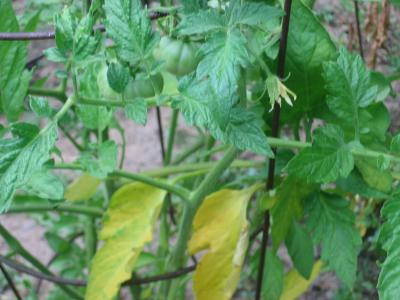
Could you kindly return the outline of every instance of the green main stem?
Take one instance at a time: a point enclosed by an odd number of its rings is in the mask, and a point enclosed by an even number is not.
[[[238,152],[235,147],[230,147],[227,151],[224,156],[205,177],[198,188],[190,194],[189,201],[185,205],[182,222],[180,225],[177,242],[174,248],[167,266],[167,270],[169,271],[177,269],[183,266],[187,258],[186,252],[187,244],[189,240],[194,217],[198,209],[206,196],[211,192],[212,192],[219,178],[234,160],[238,154]],[[179,279],[177,279],[170,282],[166,282],[164,287],[161,288],[165,295],[168,295],[167,300],[175,300],[177,291],[178,291]]]

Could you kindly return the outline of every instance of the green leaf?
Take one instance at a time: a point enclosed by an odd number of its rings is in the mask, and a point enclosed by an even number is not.
[[[351,193],[354,195],[358,194],[359,195],[366,198],[385,199],[388,197],[388,194],[382,192],[374,188],[369,186],[363,179],[359,171],[356,169],[351,172],[347,178],[341,178],[336,181],[336,186],[340,189],[345,192]]]
[[[390,146],[390,151],[395,154],[400,154],[400,133],[398,133],[392,138]]]
[[[359,120],[359,109],[367,106],[375,100],[377,93],[377,86],[371,84],[371,78],[370,73],[359,55],[350,54],[345,48],[341,48],[339,57],[336,62],[328,62],[324,64],[324,76],[328,93],[327,102],[329,109],[338,117],[340,121],[346,124],[349,124],[354,127],[356,138],[359,134],[360,127]]]
[[[89,129],[98,130],[96,129],[103,130],[110,124],[113,114],[114,109],[110,109],[104,106],[82,105],[77,105],[77,114],[79,118],[82,122],[85,127]],[[97,75],[101,67],[101,64],[91,64],[85,68],[85,71],[80,79],[80,83],[79,88],[82,95],[90,98],[99,99],[101,98],[98,85],[93,83],[97,82]]]
[[[303,150],[288,163],[287,168],[288,173],[300,178],[304,178],[307,182],[326,183],[332,182],[341,177],[346,178],[354,168],[354,160],[349,145],[344,143],[344,138],[342,129],[335,125],[328,124],[326,126],[318,128],[314,136],[314,142],[311,148],[307,148]]]
[[[97,149],[97,157],[95,157],[90,153],[86,152],[82,153],[78,161],[86,171],[95,177],[102,179],[106,178],[108,174],[115,170],[117,166],[117,160],[118,148],[114,141],[110,140],[107,140],[100,145]]]
[[[325,105],[324,99],[326,94],[322,72],[322,66],[324,62],[330,61],[336,58],[336,48],[328,33],[317,17],[313,13],[311,9],[304,4],[302,0],[293,0],[288,39],[286,67],[285,69],[290,78],[284,84],[297,95],[297,100],[293,107],[287,105],[283,105],[282,110],[282,117],[283,121],[292,122],[296,122],[302,118],[305,114],[312,116],[320,114]]]
[[[242,150],[248,150],[263,155],[272,157],[273,153],[267,142],[266,137],[262,129],[262,121],[260,117],[251,112],[239,107],[232,108],[226,123],[217,121],[213,111],[210,110],[215,107],[211,103],[216,100],[213,96],[215,92],[210,84],[209,80],[198,80],[192,75],[181,78],[179,86],[180,96],[174,99],[172,107],[181,110],[184,117],[187,122],[192,125],[194,124],[208,129],[213,136],[224,143],[232,144]],[[219,125],[225,123],[222,129]]]
[[[227,28],[226,20],[225,16],[220,14],[214,10],[200,10],[200,11],[190,15],[184,18],[181,22],[177,28],[179,34],[184,35],[202,34],[207,33],[213,31],[225,31]]]
[[[391,192],[393,179],[390,170],[382,170],[378,168],[378,160],[376,159],[356,158],[356,165],[366,183],[372,188],[384,193]]]
[[[109,84],[112,89],[118,93],[123,93],[130,79],[130,76],[129,71],[125,67],[118,63],[111,63],[108,68],[107,71],[107,79]]]
[[[181,2],[183,6],[183,11],[185,14],[192,13],[196,12],[207,7],[207,1],[205,0],[182,0]]]
[[[72,14],[71,9],[66,7],[61,14],[55,16],[54,22],[56,27],[55,34],[55,40],[57,48],[48,49],[46,52],[47,57],[57,62],[66,62],[71,55],[74,61],[80,62],[85,60],[96,51],[100,40],[100,33],[97,31],[94,35],[92,34],[94,22],[95,22],[93,15],[92,6],[90,12],[85,17],[80,20]]]
[[[138,0],[106,0],[104,7],[106,14],[106,30],[108,35],[115,43],[118,56],[132,66],[136,66],[152,56],[153,51],[159,41],[159,36],[153,33],[150,18],[149,20],[147,10],[142,8],[141,2]]]
[[[188,248],[190,254],[195,254],[206,249],[207,252],[203,255],[195,272],[193,280],[194,288],[196,299],[201,300],[213,299],[228,300],[232,297],[240,278],[240,273],[244,260],[248,244],[248,223],[246,216],[247,204],[256,188],[252,187],[239,191],[224,189],[214,193],[207,197],[202,204],[196,214],[193,224],[194,231],[191,239]]]
[[[216,90],[225,90],[229,91],[229,94],[233,94],[237,88],[237,84],[240,74],[240,67],[246,67],[249,62],[249,55],[246,48],[246,40],[242,35],[238,29],[234,29],[228,32],[214,33],[207,42],[203,44],[199,51],[201,59],[197,68],[196,72],[199,79],[209,76],[212,84]],[[230,106],[234,105],[232,102]]]
[[[379,240],[382,245],[382,248],[388,253],[381,267],[381,271],[379,275],[378,286],[379,299],[386,300],[396,299],[400,293],[400,267],[399,263],[400,255],[400,199],[400,195],[397,191],[390,199],[385,202],[381,212],[381,214],[385,221],[381,228],[379,235]]]
[[[53,116],[54,112],[53,108],[50,105],[47,99],[39,97],[35,97],[31,96],[29,98],[29,103],[32,110],[37,116],[42,117],[49,117],[49,118]]]
[[[116,296],[122,282],[130,279],[137,260],[145,244],[151,241],[153,228],[156,224],[157,220],[166,192],[162,190],[140,183],[133,183],[124,186],[115,193],[112,198],[104,220],[103,228],[100,233],[100,239],[104,241],[104,245],[98,251],[93,258],[89,275],[89,282],[86,291],[85,300],[112,300]]]
[[[125,113],[126,117],[137,123],[141,125],[145,125],[147,122],[147,101],[143,98],[135,98],[135,100],[128,103],[124,108]]]
[[[302,199],[309,195],[313,190],[313,186],[308,185],[301,181],[289,176],[285,178],[283,182],[278,187],[275,194],[275,205],[271,208],[272,224],[271,229],[273,250],[277,250],[281,242],[285,240],[290,229],[292,223],[294,219],[298,219],[302,214],[303,209],[302,206]]]
[[[27,183],[21,188],[30,194],[36,195],[42,198],[50,200],[62,200],[64,196],[64,185],[60,178],[53,173],[48,170],[41,170],[41,171],[34,173]]]
[[[265,261],[265,265],[263,279],[264,277],[262,288],[262,295],[263,299],[270,300],[279,300],[283,290],[284,266],[281,260],[276,255],[273,251],[267,251]]]
[[[321,255],[321,259],[326,262],[329,268],[335,271],[340,280],[350,289],[353,285],[356,277],[357,265],[357,258],[361,245],[361,238],[359,233],[355,227],[354,213],[350,210],[348,201],[338,196],[320,192],[316,194],[305,202],[306,221],[307,225],[316,244],[321,244],[322,250]]]
[[[283,16],[283,11],[275,7],[267,5],[263,3],[243,3],[243,1],[234,0],[229,2],[230,4],[227,10],[227,16],[229,20],[228,22],[230,27],[241,25],[257,25],[268,22],[271,22],[272,19]]]
[[[35,173],[41,170],[42,166],[50,157],[50,152],[54,146],[57,136],[57,125],[54,123],[49,123],[40,133],[26,144],[19,149],[12,146],[13,150],[12,153],[6,153],[0,157],[0,165],[3,172],[0,178],[0,212],[7,210],[15,193],[16,189],[24,186],[31,178]],[[18,139],[16,143],[21,143]],[[11,147],[9,143],[7,147]],[[6,161],[6,164],[1,163]]]
[[[32,73],[25,70],[24,71],[27,58],[27,46],[26,42],[12,41],[1,41],[0,46],[0,108],[5,114],[8,121],[13,121],[17,120],[19,114],[22,110],[23,101],[26,95],[31,77]],[[0,0],[0,21],[0,31],[5,32],[18,32],[20,29],[10,0]]]
[[[312,239],[306,229],[304,229],[297,221],[293,220],[285,240],[285,243],[295,268],[305,279],[309,279],[311,275],[314,263],[314,252]]]

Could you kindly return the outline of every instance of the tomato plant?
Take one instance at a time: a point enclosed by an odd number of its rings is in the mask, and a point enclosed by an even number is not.
[[[321,14],[317,15],[313,1],[300,0],[270,1],[199,1],[193,0],[149,2],[145,6],[139,0],[110,0],[72,1],[65,8],[54,2],[39,11],[34,1],[17,17],[11,0],[0,0],[0,233],[2,240],[0,251],[1,291],[15,299],[72,299],[102,300],[123,299],[201,300],[254,299],[298,299],[326,272],[338,284],[335,299],[358,299],[368,292],[372,299],[392,300],[400,298],[400,234],[400,191],[399,187],[400,135],[386,103],[398,95],[393,87],[399,76],[395,65],[380,72],[374,69],[388,29],[390,5],[399,5],[385,0],[372,3],[385,22],[378,22],[375,39],[366,59],[361,26],[357,26],[360,55],[331,38]],[[32,219],[44,232],[44,239],[54,256],[46,263],[32,253],[8,225],[9,220],[20,221],[18,213]],[[28,62],[31,40],[52,39],[51,47],[44,43],[40,49],[44,54]],[[151,143],[140,156],[129,143],[133,127],[138,143]],[[49,19],[54,14],[54,32],[38,31]],[[161,148],[161,161],[158,166],[151,151]],[[43,281],[54,283],[49,293],[40,288]],[[158,117],[157,131],[148,115],[155,111]],[[355,0],[356,24],[360,25],[359,5]],[[153,143],[149,133],[158,132],[158,143]],[[365,283],[365,278],[379,272],[377,276]],[[365,262],[373,271],[366,271]]]

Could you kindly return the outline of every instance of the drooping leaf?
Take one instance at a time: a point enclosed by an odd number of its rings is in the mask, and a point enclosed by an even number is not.
[[[100,179],[106,178],[108,174],[116,169],[117,165],[117,158],[118,150],[117,146],[114,141],[108,140],[100,145],[97,149],[97,157],[94,157],[91,153],[87,152],[83,152],[78,160],[85,170],[92,175]]]
[[[371,84],[370,73],[360,56],[351,54],[344,48],[341,48],[339,57],[336,62],[328,62],[324,64],[324,76],[328,94],[327,103],[330,110],[339,118],[340,122],[351,125],[354,129],[355,135],[359,135],[360,128],[359,119],[359,109],[367,106],[375,100],[377,93],[377,86]]]
[[[400,201],[400,196],[397,191],[390,199],[385,202],[381,212],[381,214],[385,221],[381,228],[379,236],[379,240],[382,245],[382,247],[387,253],[385,260],[381,266],[381,270],[378,281],[378,285],[379,299],[384,300],[389,300],[397,298],[400,293],[400,266],[399,262],[400,258]]]
[[[142,3],[138,0],[106,0],[104,7],[106,14],[106,30],[108,35],[115,43],[117,52],[120,58],[127,62],[133,67],[144,61],[152,56],[153,51],[159,40],[159,36],[152,32],[151,20],[149,19],[147,10],[142,8]]]
[[[15,121],[22,110],[23,101],[26,95],[31,77],[31,72],[24,70],[27,58],[27,46],[26,42],[16,41],[1,41],[0,46],[0,108],[5,114],[8,121]],[[1,0],[0,3],[0,31],[5,32],[19,32],[19,26],[10,0]]]
[[[0,212],[5,211],[9,206],[17,188],[21,187],[27,183],[35,173],[41,170],[42,166],[50,157],[50,152],[54,146],[57,136],[57,125],[52,122],[47,125],[43,130],[27,143],[21,143],[20,140],[14,141],[22,145],[19,149],[12,145],[13,151],[10,153],[6,153],[0,157],[0,162],[2,172],[0,179]],[[3,165],[1,162],[6,162]]]
[[[284,285],[280,300],[295,300],[307,291],[307,290],[318,276],[322,267],[322,263],[319,259],[313,266],[311,274],[309,279],[305,279],[298,273],[296,269],[290,270],[285,276],[284,281]]]
[[[128,103],[124,108],[125,113],[126,117],[137,123],[141,125],[145,125],[147,122],[147,103],[145,99],[143,98],[135,98],[135,100]]]
[[[271,208],[272,224],[272,242],[274,250],[276,251],[282,241],[284,241],[292,224],[293,220],[299,218],[302,214],[303,209],[302,206],[302,199],[310,194],[314,187],[304,183],[304,181],[298,180],[296,178],[289,176],[278,186],[274,198],[276,198],[275,205]]]
[[[311,9],[304,4],[302,0],[293,0],[288,40],[286,67],[286,74],[290,75],[285,85],[297,95],[297,100],[293,107],[287,105],[283,105],[282,110],[282,117],[284,121],[291,122],[296,122],[306,114],[311,116],[318,115],[325,106],[324,100],[326,93],[324,86],[324,81],[322,75],[322,69],[323,63],[332,60],[336,58],[336,48],[328,33],[324,27],[313,13]]]
[[[101,180],[87,173],[83,173],[83,174],[75,179],[71,184],[67,186],[64,196],[65,200],[70,201],[83,201],[89,199],[96,194],[98,188],[101,183]]]
[[[305,202],[306,219],[307,225],[316,244],[321,244],[322,249],[321,258],[327,265],[330,269],[334,270],[338,277],[347,287],[351,288],[356,278],[357,264],[357,257],[360,250],[361,242],[361,238],[357,229],[355,228],[354,213],[350,210],[348,201],[338,196],[319,192]]]
[[[270,300],[279,300],[283,289],[284,270],[284,266],[282,262],[276,254],[271,249],[266,253],[264,273],[263,276],[264,279],[262,287],[262,295],[263,299]]]
[[[312,239],[306,229],[301,226],[297,221],[293,221],[291,225],[285,240],[285,243],[295,268],[304,279],[309,279],[311,275],[313,267],[314,261],[314,252]]]
[[[239,281],[241,268],[243,263],[248,244],[248,222],[246,218],[246,210],[248,202],[256,188],[252,187],[240,191],[224,189],[214,193],[206,198],[197,212],[194,220],[193,227],[194,231],[188,247],[190,255],[205,250],[207,251],[201,259],[195,271],[193,282],[195,295],[197,300],[213,299],[227,300],[231,298]]]
[[[87,289],[85,299],[90,300],[112,300],[116,295],[121,284],[126,280],[130,279],[137,260],[145,244],[151,241],[153,228],[157,220],[166,192],[162,190],[140,183],[133,183],[124,186],[115,193],[112,198],[104,219],[103,227],[100,233],[100,239],[104,241],[104,245],[98,251],[92,261]]]
[[[346,178],[353,169],[354,167],[354,160],[349,145],[345,144],[343,132],[339,126],[329,124],[316,130],[314,137],[314,142],[311,148],[307,148],[303,150],[288,163],[287,168],[288,173],[297,177],[305,179],[309,182],[326,183],[334,181],[340,177]]]

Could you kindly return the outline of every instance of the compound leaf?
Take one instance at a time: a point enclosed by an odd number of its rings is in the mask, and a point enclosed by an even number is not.
[[[100,249],[93,258],[90,270],[89,281],[86,293],[85,299],[90,300],[112,300],[116,295],[122,282],[130,279],[137,260],[145,244],[152,240],[152,231],[154,227],[164,199],[166,192],[148,185],[140,183],[133,183],[124,186],[115,193],[112,198],[104,219],[103,227],[100,233],[100,239],[104,241],[104,245]]]
[[[316,193],[316,194],[305,202],[306,222],[309,228],[314,241],[322,247],[321,259],[326,262],[329,268],[334,270],[339,278],[347,287],[351,288],[356,278],[357,262],[357,258],[361,244],[361,238],[359,232],[355,227],[354,214],[349,208],[349,202],[339,196],[322,193]]]
[[[359,109],[367,106],[373,102],[377,94],[377,86],[371,84],[370,73],[359,55],[350,54],[345,48],[341,48],[339,57],[336,62],[328,62],[324,64],[324,76],[328,93],[327,102],[329,109],[339,118],[341,122],[352,125],[358,135],[360,130],[359,119]]]
[[[279,300],[283,289],[284,267],[283,263],[277,255],[273,251],[269,250],[266,254],[263,280],[262,293],[263,299],[274,300]]]
[[[147,10],[142,8],[142,3],[138,0],[106,0],[104,7],[106,14],[106,30],[108,35],[115,43],[117,52],[120,58],[127,62],[132,66],[137,66],[140,62],[144,62],[147,58],[151,57],[153,51],[159,40],[159,36],[152,31],[151,21],[149,19]]]
[[[235,190],[224,189],[212,194],[206,198],[197,212],[194,220],[193,227],[194,231],[191,239],[189,243],[189,251],[192,255],[203,250],[207,251],[201,259],[195,272],[193,281],[195,294],[197,300],[213,299],[227,300],[231,298],[239,281],[241,268],[243,263],[248,244],[248,222],[246,218],[246,211],[248,202],[250,198],[255,191],[254,187],[239,191]]]
[[[303,117],[305,113],[311,116],[316,115],[320,113],[325,104],[324,99],[326,94],[322,73],[323,63],[332,60],[336,58],[336,48],[328,33],[324,27],[313,13],[311,9],[304,4],[302,0],[294,0],[292,6],[292,12],[290,22],[288,41],[286,71],[290,78],[284,84],[298,96],[293,108],[288,105],[283,105],[282,110],[282,116],[284,121],[291,122],[295,122]]]
[[[312,192],[313,188],[312,186],[306,184],[302,181],[288,175],[278,187],[274,196],[275,200],[275,203],[271,210],[272,222],[272,242],[274,250],[276,251],[281,243],[286,237],[293,221],[301,216],[303,210],[301,200]]]
[[[25,42],[15,41],[1,41],[0,46],[0,108],[5,114],[9,121],[15,121],[22,109],[23,101],[26,95],[31,77],[31,72],[24,70],[27,58],[27,45]],[[19,32],[19,27],[18,23],[10,0],[0,0],[0,21],[0,31],[5,32]]]
[[[305,178],[308,182],[327,183],[334,181],[340,177],[346,178],[353,169],[354,167],[354,160],[349,146],[344,141],[344,134],[340,127],[329,124],[316,130],[314,137],[314,142],[311,148],[307,148],[303,150],[288,163],[287,168],[288,173],[300,178]]]
[[[399,263],[400,257],[400,200],[400,195],[397,191],[390,199],[385,202],[381,212],[381,214],[385,221],[381,228],[379,236],[379,240],[382,244],[382,248],[388,253],[381,267],[381,270],[378,281],[378,286],[379,299],[384,300],[389,300],[397,298],[400,293],[400,267]]]
[[[5,141],[7,148],[11,148],[11,153],[4,153],[1,150],[0,164],[2,173],[0,179],[0,212],[5,211],[9,206],[17,188],[24,187],[35,173],[41,170],[42,166],[50,157],[50,152],[54,146],[57,136],[57,126],[55,123],[51,122],[37,135],[27,142],[23,142],[19,139]],[[18,145],[21,147],[14,147]]]

